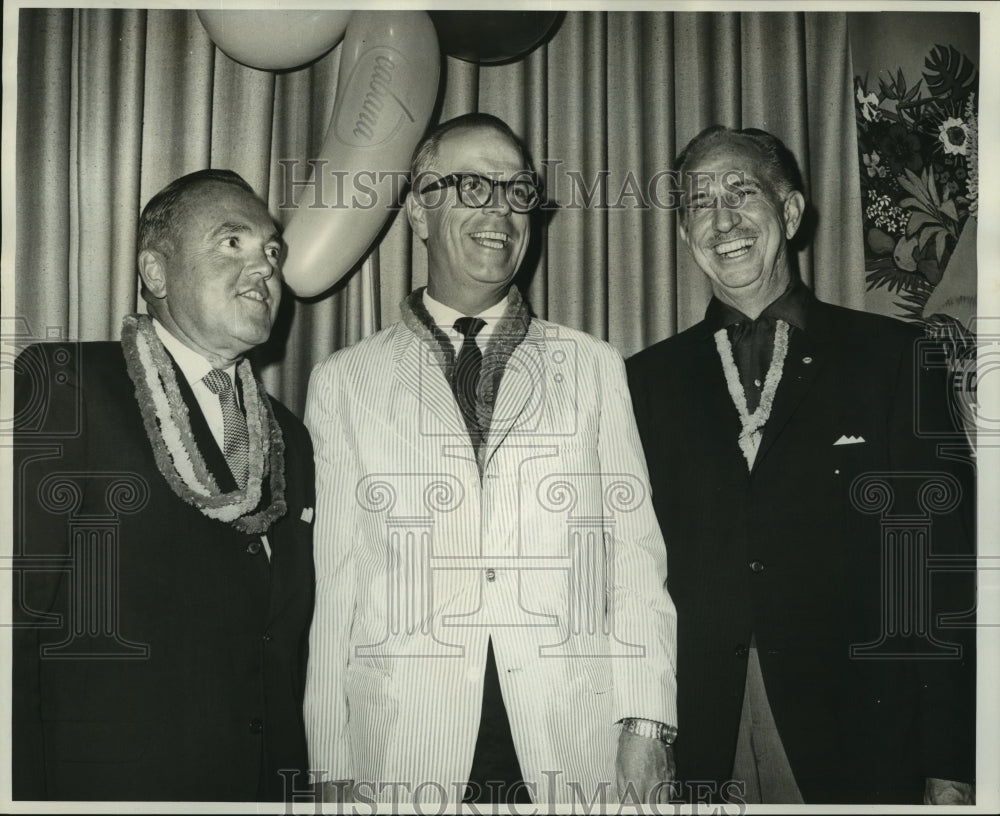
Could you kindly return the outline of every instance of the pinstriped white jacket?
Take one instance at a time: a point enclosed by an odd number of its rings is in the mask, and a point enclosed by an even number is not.
[[[305,419],[315,445],[317,484],[315,543],[317,599],[311,634],[305,712],[311,767],[327,780],[353,779],[368,786],[364,796],[383,801],[458,799],[470,771],[478,730],[488,640],[492,638],[506,707],[521,768],[535,801],[589,802],[602,793],[614,802],[618,719],[633,715],[676,725],[675,610],[667,592],[665,548],[649,496],[648,480],[620,356],[608,344],[580,332],[535,319],[507,363],[481,458],[482,476],[467,430],[441,366],[438,344],[400,322],[319,363],[310,382]]]

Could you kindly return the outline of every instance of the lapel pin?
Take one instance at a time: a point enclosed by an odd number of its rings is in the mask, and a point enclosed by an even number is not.
[[[813,359],[812,357],[807,356],[802,359],[803,363],[808,365],[812,363]]]

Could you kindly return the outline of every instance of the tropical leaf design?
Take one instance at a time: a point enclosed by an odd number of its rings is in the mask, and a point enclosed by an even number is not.
[[[952,101],[960,103],[972,92],[976,90],[978,75],[976,67],[953,46],[936,45],[925,59],[925,68],[924,77],[928,89],[933,96],[950,98]]]
[[[924,309],[935,287],[920,275],[910,275],[913,279],[911,288],[899,290],[900,299],[896,304],[907,319],[915,321],[922,321]]]
[[[886,258],[869,264],[866,277],[866,282],[869,290],[885,288],[890,292],[902,292],[919,288],[927,280],[920,275],[902,270],[893,263],[891,258]]]

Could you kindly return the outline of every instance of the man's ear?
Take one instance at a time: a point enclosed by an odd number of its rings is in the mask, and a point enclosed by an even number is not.
[[[157,250],[144,249],[140,252],[137,259],[138,272],[148,293],[159,300],[166,296],[165,265],[163,255]]]
[[[405,203],[408,220],[412,230],[421,239],[426,241],[428,237],[428,227],[426,217],[426,209],[417,201],[412,189],[406,199]]]
[[[686,227],[686,218],[684,212],[678,212],[678,231],[683,243],[688,244],[688,235]]]
[[[804,214],[805,206],[805,200],[803,194],[797,191],[792,191],[785,199],[783,209],[785,224],[785,235],[787,240],[792,239],[798,230]]]

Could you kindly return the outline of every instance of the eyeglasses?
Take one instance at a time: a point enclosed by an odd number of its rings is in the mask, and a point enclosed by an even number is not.
[[[497,187],[502,188],[508,205],[513,212],[522,213],[528,212],[538,206],[541,197],[540,184],[537,174],[523,170],[510,179],[504,180],[495,179],[472,172],[460,172],[447,175],[419,189],[420,194],[455,186],[460,203],[465,206],[478,209],[488,206],[494,199],[494,194]]]

